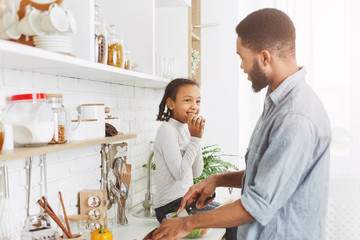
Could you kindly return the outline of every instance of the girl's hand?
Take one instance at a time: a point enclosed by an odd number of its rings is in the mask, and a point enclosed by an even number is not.
[[[202,138],[202,133],[203,135],[206,119],[199,115],[192,115],[190,116],[189,116],[187,124],[188,124],[189,131],[191,136],[195,137]]]

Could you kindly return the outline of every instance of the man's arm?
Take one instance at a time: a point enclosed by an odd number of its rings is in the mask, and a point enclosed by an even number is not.
[[[214,210],[206,211],[189,216],[184,218],[164,219],[160,227],[154,232],[153,237],[154,240],[167,240],[178,239],[187,235],[190,231],[194,229],[205,228],[219,228],[232,227],[241,225],[252,222],[254,219],[246,210],[242,205],[241,200],[237,200],[237,201],[215,209]]]
[[[246,171],[244,170],[237,172],[232,172],[220,174],[216,174],[209,177],[192,186],[182,199],[181,205],[180,206],[178,212],[180,212],[186,207],[186,203],[191,204],[195,199],[199,199],[197,201],[196,208],[200,209],[210,202],[204,203],[205,199],[210,196],[215,192],[216,187],[235,187],[240,188],[242,183],[242,179]]]

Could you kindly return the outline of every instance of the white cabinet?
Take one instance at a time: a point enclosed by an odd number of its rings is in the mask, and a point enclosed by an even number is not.
[[[151,88],[164,88],[169,81],[168,79],[155,76],[155,52],[175,58],[176,65],[175,70],[175,75],[187,76],[187,34],[185,30],[187,26],[187,13],[190,0],[147,0],[117,1],[97,0],[102,15],[107,23],[115,24],[119,32],[123,37],[126,45],[130,47],[133,61],[138,64],[138,72],[130,71],[93,62],[94,52],[94,0],[64,0],[63,4],[73,12],[77,25],[78,33],[72,34],[76,57],[69,56],[40,49],[0,39],[0,68],[16,69],[92,80],[118,83],[126,85],[139,86]]]

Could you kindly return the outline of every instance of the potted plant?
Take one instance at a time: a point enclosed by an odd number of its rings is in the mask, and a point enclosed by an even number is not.
[[[196,183],[214,174],[222,173],[227,172],[234,170],[238,170],[236,166],[228,162],[222,160],[222,157],[227,156],[234,156],[236,155],[225,154],[221,154],[221,149],[218,144],[214,144],[216,145],[211,145],[203,147],[202,150],[202,154],[204,163],[203,172],[198,178],[194,179],[194,183]]]

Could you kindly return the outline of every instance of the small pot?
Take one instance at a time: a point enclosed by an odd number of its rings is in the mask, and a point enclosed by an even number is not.
[[[82,240],[82,238],[81,234],[72,234],[73,238],[67,238],[66,236],[62,235],[61,234],[60,239],[69,239],[78,240]]]

